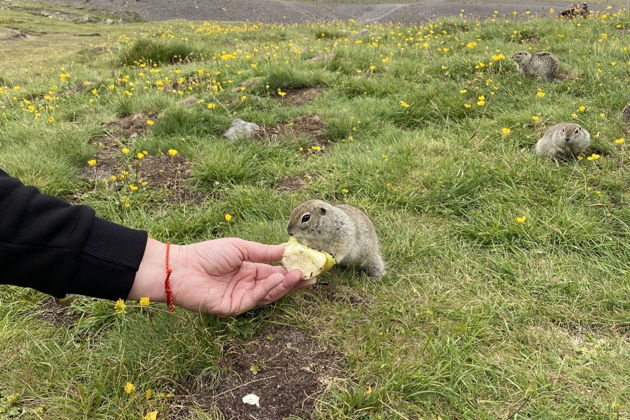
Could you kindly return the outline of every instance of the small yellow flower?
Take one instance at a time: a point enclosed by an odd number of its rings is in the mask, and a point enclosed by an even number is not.
[[[167,153],[168,153],[169,156],[173,157],[177,155],[178,153],[179,152],[175,149],[169,149]]]
[[[87,161],[87,164],[92,167],[96,165],[97,163],[96,159],[92,159]]]
[[[155,122],[154,121],[149,119],[149,120],[146,121],[146,124],[151,126],[155,124]]]
[[[381,158],[384,160],[388,160],[388,155],[386,154],[381,154]]]
[[[315,146],[311,146],[311,150],[316,152],[321,150],[321,147],[318,145],[313,145]]]
[[[345,188],[342,188],[341,190],[342,194],[346,194],[349,193],[349,190]]]
[[[443,70],[447,70],[449,68],[447,66],[441,65],[441,69]]]
[[[127,382],[124,387],[124,392],[128,394],[130,394],[134,392],[136,388],[135,385],[129,382]]]
[[[606,117],[606,115],[604,113],[600,113],[599,116],[600,118],[605,119]]]
[[[47,120],[48,123],[51,123],[55,121],[55,118],[51,116],[51,118],[50,116]]]
[[[247,100],[247,96],[246,95],[242,95],[244,96],[241,96],[241,101],[245,101]]]
[[[143,418],[143,420],[157,420],[158,411],[150,411],[152,412],[148,412]]]
[[[135,156],[138,157],[136,158],[140,160],[144,158],[145,156],[145,154],[141,152],[140,152]]]
[[[129,187],[130,190],[135,192],[136,191],[140,188],[139,187],[133,184],[130,184]]]
[[[520,216],[522,217],[517,217],[516,220],[518,223],[524,223],[527,219],[527,217],[525,216]]]
[[[115,182],[117,179],[118,178],[114,175],[113,174],[110,178],[111,183],[112,182]]]
[[[404,101],[401,100],[399,103],[403,108],[408,108],[410,105]]]
[[[121,150],[122,153],[125,154],[126,154],[130,153],[130,149],[126,147],[123,147]]]
[[[468,48],[473,48],[478,45],[476,42],[473,41],[466,44],[467,49]]]
[[[214,109],[216,108],[216,104],[214,103],[208,103],[207,106],[208,109]]]
[[[575,113],[572,113],[571,116],[571,117],[575,119],[579,116]]]
[[[485,105],[485,101],[483,100],[479,100],[477,103],[478,107],[479,105],[480,107]]]
[[[535,115],[530,118],[535,122],[539,121],[540,118],[537,116]]]
[[[545,96],[545,92],[539,91],[538,91],[536,95],[539,97],[541,97],[541,98]]]
[[[468,92],[467,89],[462,89],[458,92],[461,94],[466,94]]]
[[[587,160],[591,161],[599,159],[601,156],[598,154],[593,153],[591,156],[587,157]]]
[[[624,138],[620,138],[613,141],[617,144],[622,144],[626,141],[625,140]]]
[[[150,302],[150,298],[148,297],[141,297],[139,301],[139,305],[142,306],[149,306]]]
[[[226,222],[230,222],[233,218],[233,216],[231,214],[227,213],[224,216],[224,217],[226,221]]]
[[[466,108],[471,108],[472,106],[471,104],[467,103],[465,103],[464,106]]]
[[[126,313],[126,305],[123,299],[118,299],[115,303],[115,313],[120,314]]]
[[[372,71],[375,71],[376,70],[376,66],[372,65],[370,67],[369,65],[369,69]]]
[[[580,112],[584,112],[586,109],[587,108],[583,105],[580,105],[578,108],[578,109]]]
[[[511,133],[511,129],[507,128],[502,128],[502,133],[505,135],[507,135]]]
[[[152,399],[154,393],[153,389],[147,389],[145,392],[145,398],[148,400]]]
[[[284,97],[286,94],[286,92],[285,92],[280,89],[279,88],[277,92],[279,96]]]

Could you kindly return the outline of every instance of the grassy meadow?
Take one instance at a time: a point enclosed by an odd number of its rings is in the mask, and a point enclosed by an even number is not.
[[[179,310],[173,318],[155,303],[144,309],[129,301],[124,315],[116,313],[113,302],[77,297],[59,303],[33,290],[0,286],[0,419],[125,419],[156,418],[221,419],[223,414],[204,391],[232,375],[224,359],[269,328],[296,328],[338,355],[338,367],[308,413],[295,411],[293,418],[340,419],[630,419],[630,137],[619,113],[630,100],[630,13],[601,13],[586,19],[560,21],[552,17],[498,17],[482,22],[454,17],[419,26],[336,24],[286,25],[192,22],[131,23],[122,25],[82,24],[39,16],[20,9],[2,9],[0,15],[0,168],[49,194],[94,207],[100,217],[144,230],[159,240],[186,243],[229,236],[269,243],[284,242],[290,209],[306,199],[317,198],[360,206],[372,216],[380,235],[389,274],[376,281],[353,269],[335,268],[312,289],[236,318],[220,319]],[[532,148],[544,129],[558,122],[577,122],[591,133],[593,143],[581,160],[556,163],[535,158]],[[521,49],[553,52],[572,79],[557,84],[519,77],[509,56]],[[231,142],[221,136],[235,117],[260,124],[263,135]],[[266,360],[251,364],[251,381],[265,374]]]

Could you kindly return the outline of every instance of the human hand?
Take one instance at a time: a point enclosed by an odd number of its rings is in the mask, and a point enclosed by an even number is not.
[[[288,271],[280,266],[272,266],[267,264],[281,259],[285,245],[266,245],[235,238],[225,238],[183,246],[171,245],[170,256],[170,265],[173,271],[170,278],[174,304],[194,311],[211,313],[221,316],[238,315],[255,307],[271,303],[292,292],[313,285],[316,280],[306,281],[301,280],[302,273],[298,270]],[[153,301],[166,302],[166,294],[164,289],[166,245],[150,238],[128,299],[136,299],[147,296]]]

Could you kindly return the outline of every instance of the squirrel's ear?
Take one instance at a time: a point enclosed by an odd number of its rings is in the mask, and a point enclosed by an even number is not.
[[[320,213],[321,215],[325,215],[326,213],[326,209],[322,207],[320,207]]]

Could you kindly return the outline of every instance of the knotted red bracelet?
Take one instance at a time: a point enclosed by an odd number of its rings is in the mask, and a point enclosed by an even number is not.
[[[170,312],[173,313],[175,312],[173,297],[171,289],[170,281],[170,277],[172,272],[169,261],[170,259],[170,247],[171,243],[167,241],[166,246],[166,270],[165,289],[167,302]]]

